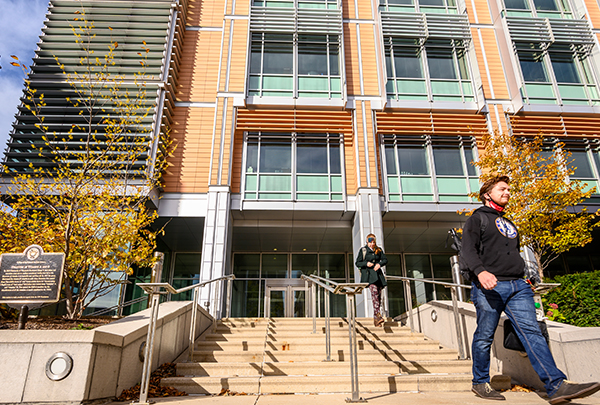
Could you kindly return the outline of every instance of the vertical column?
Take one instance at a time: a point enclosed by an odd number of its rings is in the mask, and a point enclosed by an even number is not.
[[[230,189],[226,186],[209,186],[207,212],[204,230],[200,277],[201,282],[224,276],[228,265],[231,246],[230,239],[232,221],[230,215]],[[219,318],[224,306],[223,297],[225,283],[212,283],[208,286],[201,289],[199,297],[200,304],[204,306],[207,301],[210,303],[209,308],[211,315]]]
[[[377,244],[383,248],[383,231],[381,203],[378,188],[360,188],[356,195],[356,211],[352,227],[353,247],[354,260],[356,260],[356,255],[360,248],[365,245],[366,236],[372,232],[377,238]],[[364,290],[362,294],[356,296],[356,302],[357,316],[373,316],[373,308],[370,294]],[[360,272],[352,262],[354,273],[354,282],[360,282]]]

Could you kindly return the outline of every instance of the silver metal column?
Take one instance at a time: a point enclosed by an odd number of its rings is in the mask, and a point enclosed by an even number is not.
[[[459,260],[459,259],[458,255],[455,255],[450,258],[450,262],[452,270],[452,275],[453,283],[458,284],[462,284],[462,277],[460,273]],[[459,288],[458,291],[458,300],[460,301],[464,301],[464,297],[465,293],[463,288]]]
[[[156,327],[156,322],[158,318],[159,305],[160,301],[160,294],[156,293],[151,293],[151,313],[149,322],[144,355],[144,360],[142,378],[140,385],[140,397],[137,404],[146,405],[150,404],[148,401],[149,385],[150,377],[152,370],[152,361],[154,342]]]
[[[352,398],[347,398],[345,401],[349,403],[354,402],[366,402],[365,400],[359,397],[358,364],[357,353],[357,337],[356,339],[355,320],[356,314],[354,294],[346,294],[346,300],[349,329],[349,339],[351,376]]]
[[[325,321],[326,343],[326,361],[331,361],[331,349],[330,326],[330,292],[324,289],[325,317]]]

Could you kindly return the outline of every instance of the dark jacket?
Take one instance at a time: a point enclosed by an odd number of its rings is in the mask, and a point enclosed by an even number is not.
[[[381,287],[385,287],[387,284],[385,277],[381,269],[376,272],[371,266],[371,268],[367,267],[367,262],[378,263],[382,267],[386,265],[388,261],[382,249],[379,254],[377,254],[367,246],[365,246],[359,250],[356,258],[355,265],[361,270],[361,278],[360,282],[363,283],[375,284]],[[366,253],[363,258],[363,249]]]
[[[477,275],[484,271],[494,274],[499,281],[515,280],[523,277],[525,264],[520,254],[520,243],[516,226],[509,220],[503,217],[503,214],[490,207],[484,206],[477,209],[467,220],[463,229],[461,259],[466,261],[467,267]],[[481,235],[481,219],[483,215],[487,216],[488,223],[484,231]]]

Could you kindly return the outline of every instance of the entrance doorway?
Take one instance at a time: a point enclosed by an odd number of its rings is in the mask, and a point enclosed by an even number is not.
[[[265,317],[309,317],[309,308],[308,301],[309,293],[303,280],[293,279],[267,279],[265,283],[265,290],[264,311]]]

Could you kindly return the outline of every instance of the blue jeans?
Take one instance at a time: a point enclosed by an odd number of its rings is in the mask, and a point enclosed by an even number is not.
[[[553,395],[566,377],[557,367],[546,341],[541,333],[536,318],[532,289],[524,279],[507,281],[498,281],[497,286],[492,290],[484,290],[479,283],[472,282],[471,299],[475,306],[477,318],[477,328],[474,334],[472,346],[473,372],[473,384],[479,384],[489,382],[490,351],[496,329],[503,310],[513,324],[516,332],[526,350],[531,364],[545,386],[548,396]]]

